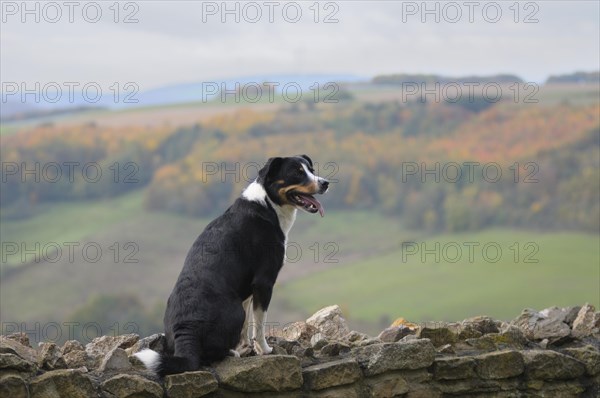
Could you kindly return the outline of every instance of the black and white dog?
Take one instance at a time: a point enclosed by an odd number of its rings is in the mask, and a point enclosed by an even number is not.
[[[315,175],[311,159],[305,155],[294,157],[280,157],[270,158],[257,177],[225,213],[212,221],[195,241],[187,256],[182,270],[168,301],[164,320],[167,354],[163,356],[149,349],[135,354],[146,366],[161,376],[194,370],[230,355],[239,356],[236,347],[249,347],[251,341],[258,355],[270,354],[272,350],[265,340],[264,326],[274,284],[284,261],[286,241],[298,208],[308,212],[324,214],[323,207],[313,195],[326,193],[330,182]],[[248,326],[253,325],[249,335]]]

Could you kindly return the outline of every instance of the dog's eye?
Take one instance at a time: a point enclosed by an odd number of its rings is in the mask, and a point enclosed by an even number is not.
[[[304,175],[304,169],[302,168],[298,168],[300,169],[296,169],[295,172],[296,175],[300,176]]]

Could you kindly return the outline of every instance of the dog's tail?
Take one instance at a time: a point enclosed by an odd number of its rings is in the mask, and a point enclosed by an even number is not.
[[[145,349],[133,355],[136,357],[150,370],[162,377],[166,375],[186,372],[194,370],[188,358],[162,355],[150,349]]]

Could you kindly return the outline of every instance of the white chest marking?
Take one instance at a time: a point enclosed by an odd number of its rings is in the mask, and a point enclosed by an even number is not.
[[[295,207],[288,205],[280,206],[272,202],[267,196],[267,199],[274,209],[277,215],[279,221],[280,227],[284,234],[285,238],[286,245],[289,232],[295,221],[296,217],[297,210]]]
[[[266,206],[266,201],[267,195],[265,190],[263,186],[255,181],[254,180],[242,193],[242,197],[250,201],[254,201],[262,204]]]
[[[287,238],[290,230],[295,220],[297,211],[295,207],[287,205],[283,206],[278,205],[268,198],[266,191],[262,185],[255,181],[254,180],[242,193],[242,197],[247,200],[257,202],[267,207],[267,201],[271,204],[277,215],[279,221],[280,227],[284,234],[286,243],[287,245]]]

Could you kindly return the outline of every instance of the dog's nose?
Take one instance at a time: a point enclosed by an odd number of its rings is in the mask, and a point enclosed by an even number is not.
[[[325,193],[323,192],[327,191],[329,185],[329,181],[323,179],[323,180],[320,181],[320,193]]]

